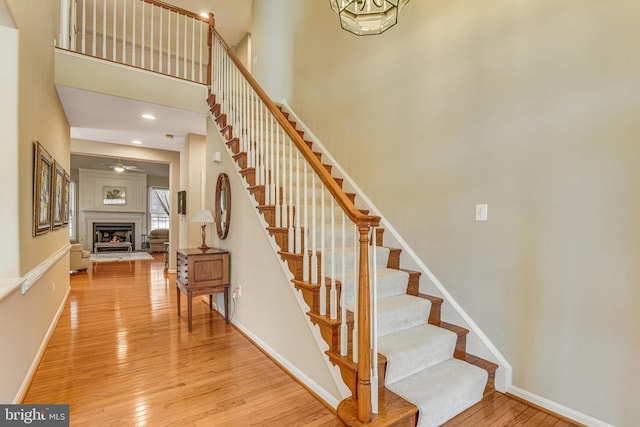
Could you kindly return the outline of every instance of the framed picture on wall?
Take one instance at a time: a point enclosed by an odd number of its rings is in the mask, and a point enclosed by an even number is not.
[[[177,213],[180,214],[186,214],[186,191],[179,191],[177,195]]]
[[[70,175],[65,170],[64,183],[64,195],[63,199],[64,211],[63,225],[68,225],[70,217]]]
[[[126,187],[120,187],[104,186],[103,189],[103,205],[126,205]]]
[[[35,236],[47,233],[51,227],[51,205],[52,201],[51,196],[52,186],[53,160],[51,156],[43,146],[37,140],[34,144],[34,168],[33,191],[33,235]]]
[[[65,185],[65,172],[62,166],[58,162],[54,160],[53,165],[52,192],[51,203],[52,229],[57,229],[63,226],[64,220],[64,207]]]

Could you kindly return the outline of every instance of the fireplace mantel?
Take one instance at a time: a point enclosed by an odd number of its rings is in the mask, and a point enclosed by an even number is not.
[[[115,172],[79,168],[78,203],[78,240],[86,250],[92,250],[93,232],[93,223],[135,223],[134,250],[140,250],[141,234],[147,231],[147,217],[146,213],[147,205],[147,179],[146,174],[119,174]],[[104,204],[105,192],[110,188],[123,188],[126,193],[126,198],[123,204]]]

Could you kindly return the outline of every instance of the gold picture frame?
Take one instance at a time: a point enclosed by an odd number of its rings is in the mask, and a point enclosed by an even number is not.
[[[62,166],[55,159],[53,162],[53,167],[51,208],[51,227],[53,230],[61,228],[64,224],[65,210],[65,177],[66,173]]]
[[[34,180],[33,193],[34,197],[33,204],[33,235],[35,236],[47,233],[51,228],[51,200],[53,168],[53,160],[51,156],[43,146],[38,141],[34,141]]]
[[[69,173],[65,171],[64,182],[64,216],[63,225],[66,226],[69,224],[70,218],[70,177]]]

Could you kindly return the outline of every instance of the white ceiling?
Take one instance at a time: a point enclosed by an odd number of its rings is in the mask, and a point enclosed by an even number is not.
[[[204,135],[206,131],[206,115],[158,105],[66,87],[58,86],[57,90],[71,128],[71,137],[75,139],[97,141],[116,144],[131,145],[131,141],[136,139],[143,142],[142,147],[174,151],[182,151],[186,134],[191,133]],[[193,12],[213,12],[216,20],[216,29],[230,46],[236,46],[251,29],[252,0],[170,0],[165,2]],[[104,159],[98,157],[87,159],[93,162],[96,169],[104,169]],[[148,121],[141,118],[142,114],[150,111],[156,116],[156,120]],[[77,168],[78,156],[72,156],[71,168]],[[91,168],[91,163],[84,162],[82,168]],[[167,134],[174,136],[168,139]]]
[[[187,111],[160,105],[62,86],[57,86],[57,90],[71,128],[71,138],[127,145],[132,145],[131,140],[140,140],[143,147],[174,151],[181,151],[187,134],[191,133],[202,135],[206,134],[206,114]],[[157,118],[154,120],[145,120],[141,116],[146,113],[151,113]],[[173,138],[166,137],[171,134]]]
[[[142,173],[153,176],[168,178],[170,169],[168,164],[148,162],[137,160],[124,159],[109,157],[92,156],[71,154],[71,163],[74,168],[91,169],[98,170],[111,171],[114,164],[120,163],[126,166],[134,166],[140,170],[126,170],[123,174],[131,174]]]

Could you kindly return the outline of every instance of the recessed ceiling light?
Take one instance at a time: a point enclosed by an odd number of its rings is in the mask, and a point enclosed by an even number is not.
[[[144,114],[143,113],[142,118],[149,120],[155,120],[155,116],[154,116],[150,114]]]
[[[138,140],[132,140],[131,143],[137,145],[141,145],[142,143],[142,141]]]
[[[168,139],[173,139],[174,137],[174,135],[172,134],[167,134],[164,136]]]

